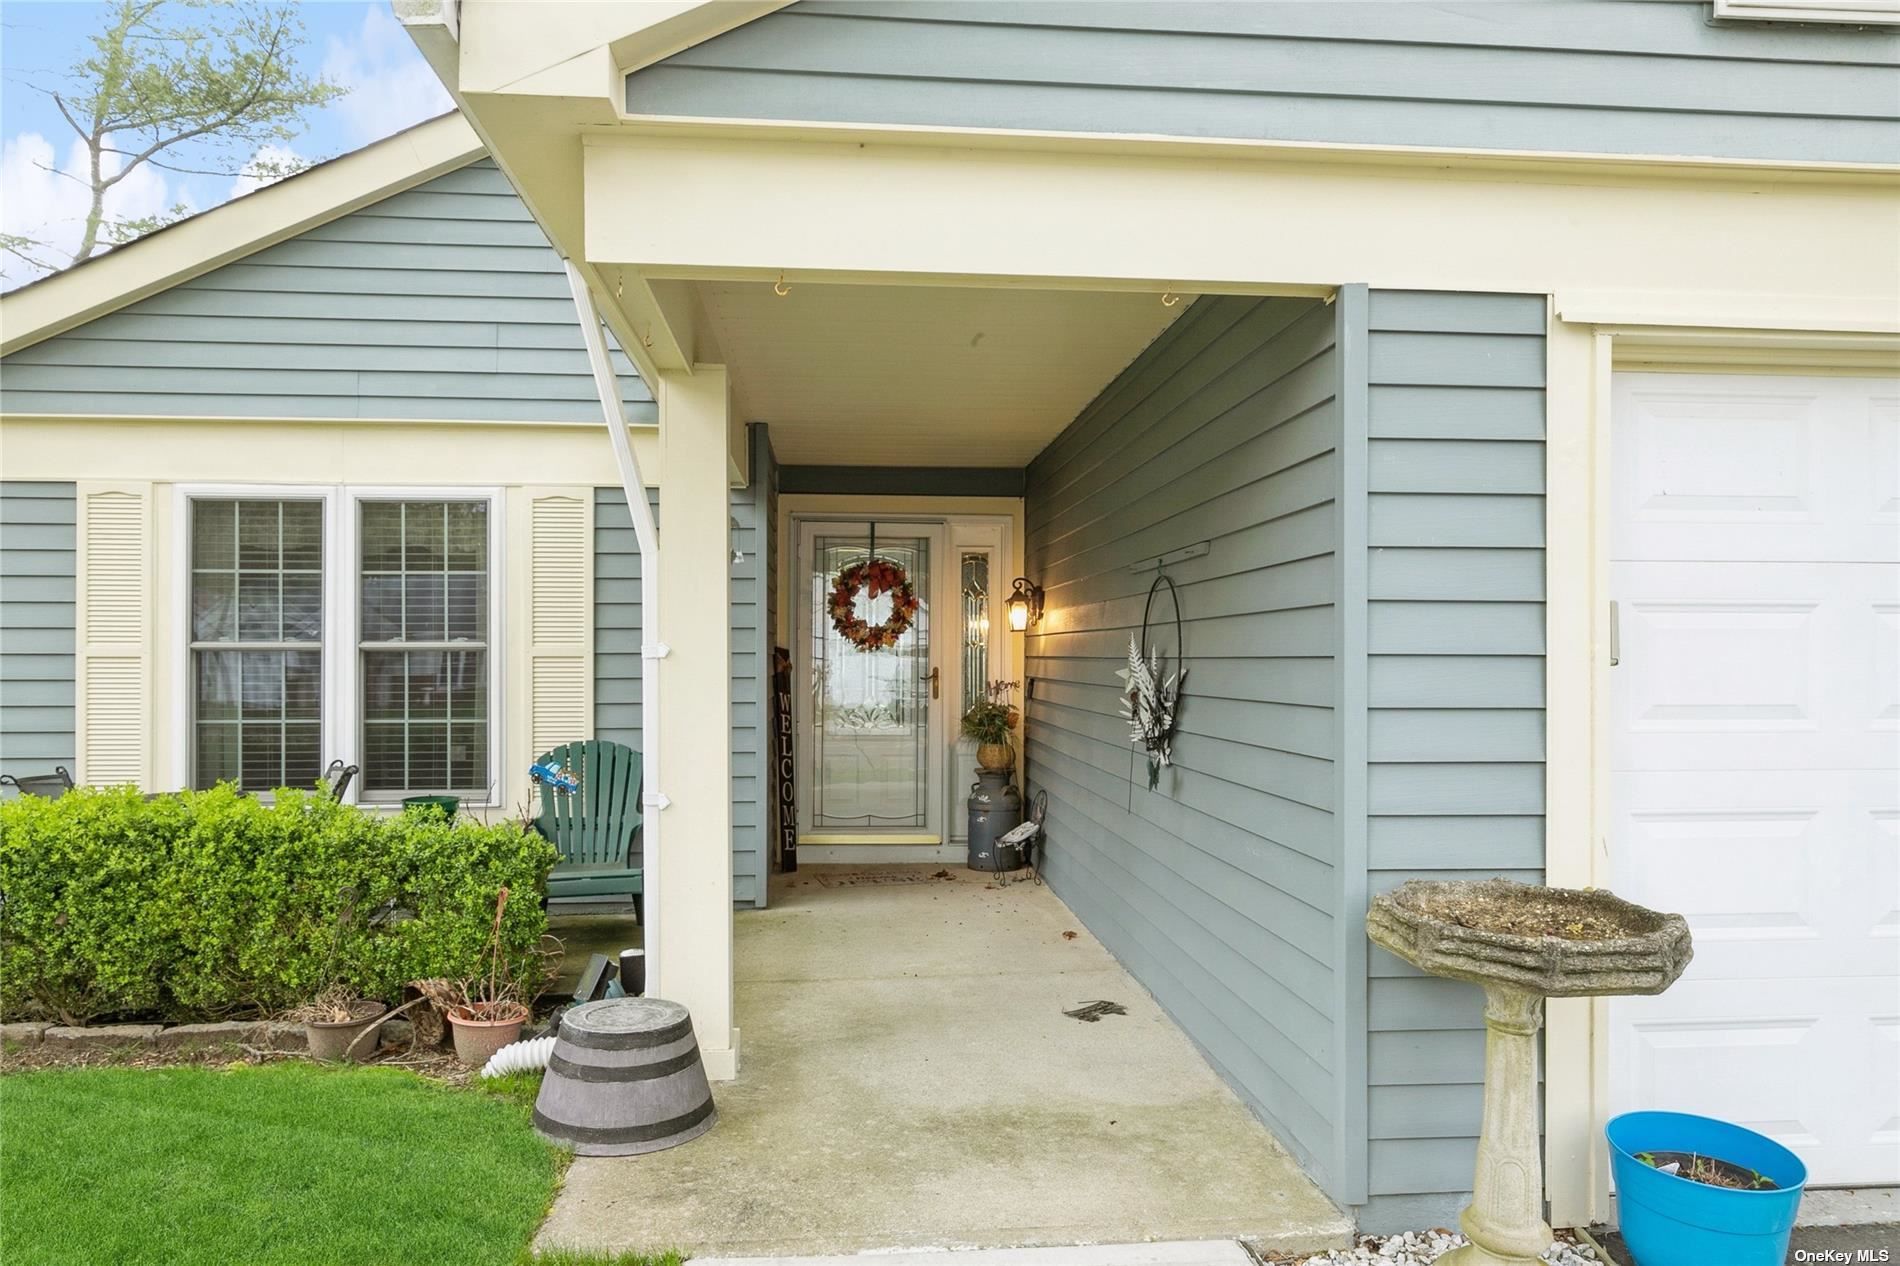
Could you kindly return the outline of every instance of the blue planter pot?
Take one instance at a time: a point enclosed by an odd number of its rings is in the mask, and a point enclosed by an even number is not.
[[[1756,1132],[1717,1119],[1672,1112],[1632,1112],[1612,1118],[1606,1126],[1622,1236],[1639,1266],[1783,1266],[1807,1173],[1804,1163],[1790,1150]],[[1744,1190],[1716,1187],[1665,1173],[1635,1158],[1639,1152],[1693,1152],[1752,1169],[1776,1183],[1775,1190]]]

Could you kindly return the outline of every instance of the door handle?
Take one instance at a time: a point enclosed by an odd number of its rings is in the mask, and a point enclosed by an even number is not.
[[[1609,603],[1608,647],[1610,666],[1614,667],[1620,665],[1620,604],[1614,600]]]
[[[929,674],[930,690],[930,697],[934,700],[939,698],[940,672],[939,668],[932,668]]]

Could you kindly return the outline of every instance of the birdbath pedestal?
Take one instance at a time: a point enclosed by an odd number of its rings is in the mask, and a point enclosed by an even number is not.
[[[1459,1219],[1468,1243],[1440,1260],[1446,1266],[1534,1266],[1554,1237],[1542,1217],[1543,1188],[1536,1089],[1536,1038],[1546,997],[1656,994],[1679,978],[1692,956],[1690,932],[1682,916],[1644,909],[1600,890],[1558,889],[1496,881],[1411,881],[1373,901],[1366,920],[1369,939],[1428,974],[1475,982],[1485,989],[1486,1050],[1483,1113],[1471,1202]]]

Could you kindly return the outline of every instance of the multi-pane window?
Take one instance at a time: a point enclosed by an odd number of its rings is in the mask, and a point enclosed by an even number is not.
[[[202,788],[229,779],[252,791],[314,784],[321,770],[324,506],[317,500],[198,499],[190,504],[190,552],[193,784]]]
[[[358,503],[359,663],[362,718],[361,764],[363,793],[371,797],[430,792],[487,793],[489,781],[489,504],[482,500],[397,501],[364,499]]]

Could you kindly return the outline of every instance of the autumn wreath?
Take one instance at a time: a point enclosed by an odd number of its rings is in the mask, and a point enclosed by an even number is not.
[[[845,568],[834,578],[830,592],[829,609],[834,630],[862,650],[877,650],[892,647],[910,627],[920,605],[903,568],[886,559],[874,558]],[[882,623],[873,626],[857,613],[857,598],[861,594],[872,599],[887,593],[891,596],[890,613]]]

